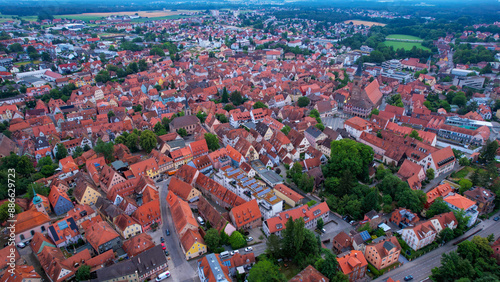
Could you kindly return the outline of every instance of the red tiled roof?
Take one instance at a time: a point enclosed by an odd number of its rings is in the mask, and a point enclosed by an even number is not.
[[[240,228],[245,225],[261,218],[261,213],[256,199],[253,200],[232,208],[231,212],[235,221],[236,227]]]

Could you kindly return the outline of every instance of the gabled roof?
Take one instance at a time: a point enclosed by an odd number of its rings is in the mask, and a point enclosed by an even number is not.
[[[190,200],[188,198],[192,190],[196,188],[187,183],[174,176],[170,180],[169,186],[168,187],[169,191],[171,191],[185,201],[186,201]]]
[[[305,198],[303,196],[296,192],[292,189],[283,184],[279,184],[275,186],[274,185],[274,189],[280,192],[289,198],[296,203]]]
[[[289,280],[289,282],[329,282],[330,280],[317,270],[311,265],[308,265],[307,267]]]
[[[466,210],[475,205],[476,205],[476,202],[469,199],[461,195],[457,194],[451,194],[445,197],[444,196],[444,201],[451,205],[460,209]]]
[[[38,226],[42,225],[51,221],[48,215],[45,214],[36,210],[29,210],[16,215],[16,223],[15,234],[19,234],[23,232],[34,228]]]
[[[234,223],[238,229],[245,225],[261,218],[262,216],[256,199],[252,200],[238,206],[233,207],[231,211],[230,211],[233,216],[235,222]]]
[[[347,275],[352,272],[356,269],[364,267],[368,264],[362,252],[357,250],[353,250],[346,253],[341,257],[337,257],[337,260],[341,269],[343,273]]]
[[[101,222],[96,222],[88,226],[85,231],[85,236],[87,240],[95,250],[99,250],[99,246],[100,246],[118,237],[119,237],[118,233],[110,226],[108,222],[104,221],[99,221]]]

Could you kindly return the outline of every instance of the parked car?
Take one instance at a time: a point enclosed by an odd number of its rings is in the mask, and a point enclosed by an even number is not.
[[[166,235],[169,236],[170,236],[170,232],[169,229],[166,229]]]
[[[248,242],[249,242],[253,241],[253,237],[249,237],[245,240]]]
[[[495,216],[493,220],[496,221],[500,220],[500,216],[496,216],[496,218]]]
[[[165,255],[168,256],[169,256],[169,254],[168,250],[165,250]]]
[[[409,281],[413,279],[413,276],[411,275],[407,275],[409,276],[404,277],[404,281]]]
[[[26,244],[22,242],[21,242],[17,244],[17,248],[18,247],[22,249],[26,247]]]
[[[161,237],[161,242],[164,243],[165,241],[163,237]]]
[[[326,233],[326,229],[324,228],[322,228],[321,231],[322,233]]]
[[[252,247],[248,247],[246,248],[245,249],[246,252],[250,252],[254,249]]]
[[[166,247],[164,243],[161,243],[162,249],[165,250],[166,250]]]
[[[231,252],[230,253],[231,257],[232,256],[240,252],[238,251],[240,250],[235,250]]]

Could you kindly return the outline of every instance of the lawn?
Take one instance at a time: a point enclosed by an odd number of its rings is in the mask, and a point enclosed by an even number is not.
[[[284,274],[286,278],[287,281],[294,277],[296,275],[301,271],[296,265],[290,262],[283,262],[279,264],[280,270],[280,272]]]
[[[451,178],[455,178],[462,179],[466,177],[469,173],[474,171],[473,168],[468,166],[463,168],[458,171],[454,172],[451,174]]]
[[[421,38],[413,36],[400,34],[391,34],[386,37],[386,40],[391,39],[395,39],[412,40],[422,40]]]
[[[23,65],[26,65],[31,63],[31,61],[26,61],[28,62],[21,62],[15,63],[13,64],[19,66]],[[33,64],[38,64],[42,61],[36,60],[38,61],[33,61]]]
[[[170,15],[172,16],[154,17],[148,18],[144,18],[132,19],[131,22],[138,22],[136,23],[144,22],[150,20],[158,20],[177,19],[184,18],[193,17],[195,16],[183,15]]]
[[[383,42],[386,46],[390,47],[391,46],[396,50],[402,48],[406,50],[410,50],[415,46],[418,48],[425,50],[430,50],[429,48],[422,46],[422,44],[418,42],[410,42],[392,41],[387,40]]]
[[[53,17],[56,18],[61,18],[79,20],[85,21],[96,20],[101,20],[105,18],[106,17],[95,15],[76,14],[69,14],[67,15],[60,15]]]

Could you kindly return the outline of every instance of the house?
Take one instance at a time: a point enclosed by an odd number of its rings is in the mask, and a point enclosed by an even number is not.
[[[170,132],[176,132],[180,129],[182,128],[186,130],[187,134],[191,134],[195,132],[195,130],[199,125],[200,127],[200,120],[195,116],[190,115],[186,115],[186,116],[177,117],[173,119],[169,125],[170,125]]]
[[[128,239],[131,237],[139,234],[142,233],[142,227],[135,219],[131,217],[126,214],[121,214],[114,218],[114,222],[113,222],[116,229],[119,233],[124,239]]]
[[[414,226],[403,229],[401,233],[402,238],[413,250],[417,250],[422,248],[430,244],[435,241],[436,236],[445,228],[455,229],[457,225],[457,221],[452,211],[448,213],[437,215],[430,219],[430,220],[418,223]]]
[[[312,266],[313,265],[308,265],[306,268],[290,279],[289,282],[329,282],[330,280]]]
[[[305,227],[311,230],[316,229],[318,219],[322,218],[324,223],[326,222],[330,211],[325,201],[317,204],[310,207],[306,205],[297,206],[297,207],[280,212],[278,215],[267,219],[263,225],[263,229],[266,235],[274,234],[281,237],[281,233],[286,227],[285,225],[289,218],[296,219],[302,217],[305,223]]]
[[[75,243],[82,237],[76,224],[76,223],[72,217],[67,217],[49,226],[48,231],[48,235],[52,240],[57,247],[61,247]]]
[[[236,274],[248,271],[255,262],[255,257],[254,253],[244,253],[246,254],[235,253],[232,257],[223,261],[224,265],[225,265],[229,268],[229,272],[231,276],[235,276]]]
[[[489,190],[482,187],[475,187],[472,189],[464,192],[464,196],[468,199],[476,202],[476,203],[478,207],[477,209],[480,214],[488,214],[490,213],[494,210],[495,206],[494,202],[496,195]]]
[[[317,143],[327,138],[327,135],[322,132],[322,131],[315,127],[311,126],[304,131],[304,135],[308,142],[315,148],[317,148]]]
[[[426,193],[427,199],[427,201],[424,208],[428,209],[437,198],[446,196],[454,191],[454,188],[447,183],[446,183],[439,185],[433,189]]]
[[[420,220],[417,214],[412,212],[411,211],[401,207],[392,212],[391,216],[390,221],[391,222],[398,226],[402,228],[404,228],[408,226],[414,226]]]
[[[454,168],[456,161],[452,148],[449,146],[432,153],[418,162],[419,165],[423,166],[426,171],[431,167],[434,171],[436,177],[437,177],[452,170]]]
[[[55,215],[60,215],[65,214],[65,213],[73,208],[73,205],[67,194],[55,186],[52,186],[49,196],[49,200],[54,211]]]
[[[352,136],[357,140],[360,138],[362,132],[371,132],[373,128],[371,123],[370,122],[356,116],[349,119],[344,122],[344,129]]]
[[[229,213],[231,220],[235,226],[238,230],[245,229],[250,229],[257,228],[262,226],[262,216],[256,199],[252,200],[235,207],[233,207]]]
[[[141,234],[134,236],[127,240],[123,242],[123,246],[122,247],[129,257],[133,257],[145,251],[154,247],[155,243],[150,235],[146,233],[141,233]]]
[[[232,281],[229,275],[229,270],[228,266],[223,263],[221,259],[219,254],[211,253],[202,258],[198,260],[197,267],[198,276],[201,282],[211,282],[215,281],[220,282],[228,282]]]
[[[83,222],[91,219],[97,215],[97,213],[93,208],[86,204],[82,204],[84,205],[75,205],[74,208],[67,212],[67,216],[73,218],[78,226],[80,227]]]
[[[195,188],[191,185],[185,182],[174,176],[175,177],[171,177],[168,189],[178,196],[183,200],[189,202],[193,202],[199,199],[201,192]]]
[[[448,205],[452,210],[461,210],[465,211],[465,216],[469,216],[469,222],[468,220],[467,227],[472,226],[476,221],[479,214],[477,206],[475,200],[471,200],[461,195],[453,193],[451,193],[446,196],[443,199]]]
[[[5,271],[3,275],[0,279],[4,282],[39,282],[43,281],[42,277],[36,272],[34,266],[26,265],[16,265],[16,267],[11,269],[13,270],[11,271]]]
[[[159,171],[158,165],[155,159],[153,158],[149,158],[142,161],[130,165],[130,171],[134,174],[136,178],[140,178],[142,176],[146,176],[146,175],[152,179],[155,180],[160,176]]]
[[[347,251],[352,250],[352,238],[347,234],[343,231],[342,231],[334,237],[332,241],[333,247],[333,251],[337,254],[339,254]]]
[[[16,215],[15,232],[16,236],[15,240],[16,244],[22,242],[32,239],[36,232],[44,233],[47,231],[51,221],[48,215],[42,212],[35,210],[29,210]]]
[[[146,232],[157,227],[161,222],[161,215],[159,199],[157,199],[148,202],[142,205],[137,208],[132,215],[132,219],[133,218],[140,224],[142,228],[142,232]]]
[[[31,240],[30,245],[32,250],[35,255],[37,255],[42,251],[45,246],[53,247],[55,248],[56,247],[52,241],[45,235],[39,232],[35,232],[35,234]]]
[[[76,183],[76,187],[74,188],[73,195],[78,204],[83,205],[94,205],[96,202],[99,196],[102,196],[98,190],[97,186],[93,182],[90,178],[90,176],[86,177],[79,177]]]
[[[401,250],[401,247],[396,237],[391,235],[390,237],[380,241],[376,243],[368,244],[365,250],[365,257],[368,262],[374,266],[379,270],[390,266],[398,261]]]
[[[300,204],[304,197],[290,188],[283,184],[279,184],[275,186],[274,186],[273,190],[274,194],[280,198],[291,207],[295,207],[296,205]]]
[[[11,269],[15,269],[16,267],[24,263],[24,260],[19,253],[17,248],[10,248],[12,247],[7,245],[7,246],[1,249],[0,250],[0,272],[4,272],[7,268]]]
[[[183,252],[185,255],[186,260],[189,260],[207,253],[207,247],[203,239],[203,238],[197,230],[188,229],[180,239]]]
[[[409,185],[409,187],[415,190],[421,188],[421,183],[425,178],[425,172],[422,166],[419,165],[413,162],[408,159],[405,159],[398,172],[397,175],[401,180],[406,181]]]
[[[167,258],[160,245],[157,245],[136,255],[130,259],[119,262],[105,268],[101,268],[96,271],[97,281],[111,282],[114,281],[130,281],[130,282],[150,280],[151,281],[157,277],[161,273],[165,272],[168,266],[167,263]]]
[[[360,251],[352,250],[337,256],[338,268],[348,277],[350,282],[354,282],[364,278],[367,268],[368,264],[362,252]]]
[[[111,249],[115,251],[122,247],[122,240],[117,232],[110,226],[108,222],[104,221],[100,221],[86,226],[85,231],[85,237],[92,247],[97,254],[101,254]]]
[[[352,83],[350,91],[350,98],[343,107],[345,113],[351,114],[355,116],[366,118],[370,114],[373,109],[378,108],[382,100],[383,95],[380,90],[380,86],[377,79],[376,79],[371,82],[365,87],[363,87],[362,78],[362,67],[358,66],[357,70]]]

